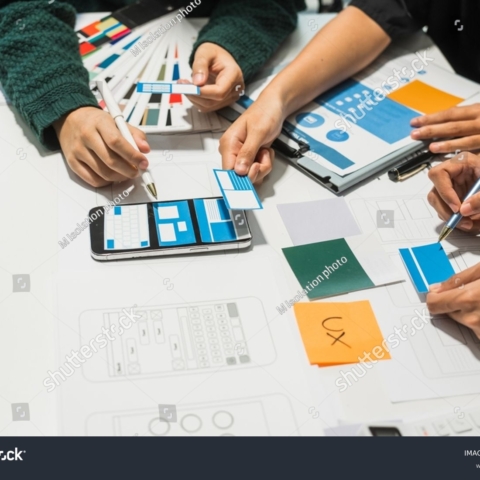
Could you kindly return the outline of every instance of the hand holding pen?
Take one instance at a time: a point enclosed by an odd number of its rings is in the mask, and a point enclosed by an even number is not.
[[[456,228],[468,232],[476,233],[480,232],[480,157],[471,153],[462,152],[452,159],[444,162],[429,171],[429,176],[435,186],[428,196],[429,202],[437,212],[440,218],[447,223],[441,237],[441,241],[445,238]]]
[[[140,150],[136,143],[134,138],[130,131],[127,123],[123,116],[122,112],[115,100],[105,80],[98,80],[96,85],[105,103],[110,115],[114,120],[119,131],[122,136],[138,153]],[[141,173],[142,178],[149,193],[157,200],[157,193],[155,185],[149,172],[145,168]],[[136,171],[139,167],[132,166]]]

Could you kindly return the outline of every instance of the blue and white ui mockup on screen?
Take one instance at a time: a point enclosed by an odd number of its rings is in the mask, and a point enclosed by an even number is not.
[[[155,231],[160,248],[177,247],[202,243],[219,243],[232,242],[249,238],[250,235],[243,212],[230,211],[222,198],[212,198],[210,199],[196,199],[192,201],[186,200],[166,202],[156,202],[151,204],[155,221]],[[136,249],[143,249],[152,246],[152,239],[149,232],[148,204],[117,206],[105,213],[104,242],[104,249],[110,251]]]

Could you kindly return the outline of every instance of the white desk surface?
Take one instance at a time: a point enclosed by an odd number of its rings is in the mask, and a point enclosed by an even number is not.
[[[0,202],[2,214],[0,261],[0,389],[0,435],[56,435],[58,431],[56,395],[46,392],[43,382],[47,371],[55,366],[57,315],[52,293],[52,279],[56,272],[62,251],[58,245],[58,193],[69,195],[68,186],[58,184],[58,163],[65,167],[61,154],[48,152],[38,145],[17,114],[7,105],[0,108],[0,145],[2,161],[0,167]],[[480,405],[480,396],[474,395],[449,398],[448,404],[442,399],[392,404],[385,390],[381,376],[374,368],[367,376],[343,393],[333,392],[328,399],[339,418],[329,418],[330,427],[338,420],[353,422],[381,419],[400,419],[407,415],[443,411],[453,405],[460,407]],[[284,162],[277,159],[275,170],[258,190],[266,208],[261,215],[253,214],[267,243],[279,254],[288,237],[276,209],[276,204],[332,198],[332,194]],[[392,184],[384,174],[350,193],[346,197],[364,198],[373,196],[412,195],[425,196],[431,187],[428,177],[423,173],[403,184]],[[336,390],[334,383],[341,367],[317,370],[314,377],[324,391],[332,392]],[[300,30],[293,35],[302,35],[315,24],[323,25],[331,16],[300,15]],[[12,274],[30,275],[31,291],[27,293],[12,293]],[[29,403],[31,421],[12,421],[12,403]],[[340,301],[347,301],[352,298],[370,298],[375,293],[368,290],[354,296],[342,297]],[[285,270],[293,295],[299,287],[292,273]],[[450,68],[439,51],[432,48],[437,64]],[[175,144],[167,140],[156,140],[159,150]],[[88,25],[92,17],[83,14],[78,21]],[[219,156],[212,153],[212,161],[219,163]],[[292,355],[298,355],[297,351],[292,350]],[[314,405],[321,411],[322,406]]]

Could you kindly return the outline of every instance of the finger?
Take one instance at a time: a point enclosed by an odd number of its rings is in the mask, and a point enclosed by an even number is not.
[[[458,212],[462,203],[457,193],[454,188],[452,179],[460,173],[463,167],[461,165],[457,165],[451,162],[444,162],[444,163],[433,168],[429,171],[428,176],[433,183],[437,192],[440,197],[450,208],[454,213]]]
[[[457,288],[462,289],[468,284],[479,279],[480,279],[480,263],[459,273],[454,275],[442,283],[430,285],[430,292],[439,293],[451,290]]]
[[[460,209],[460,213],[465,217],[475,215],[480,213],[480,193],[477,193],[464,201]]]
[[[251,167],[249,170],[248,175],[249,178],[252,184],[258,184],[257,180],[259,174],[260,168],[259,164],[255,162]]]
[[[273,163],[275,155],[274,149],[270,148],[261,148],[257,156],[255,165],[258,165],[258,173],[256,179],[256,183],[260,184],[271,171],[273,167]]]
[[[236,101],[236,97],[230,96],[221,101],[208,100],[202,105],[195,105],[198,110],[203,113],[207,113],[216,111],[224,107],[231,105]]]
[[[138,169],[145,170],[148,166],[148,161],[144,154],[137,150],[125,139],[122,136],[117,128],[112,128],[111,124],[101,124],[97,127],[102,141],[109,149],[117,154],[116,158],[110,160],[104,155],[102,156],[99,151],[94,148],[90,147],[93,150],[105,161],[109,167],[131,178],[133,176],[127,174],[128,169],[133,170]]]
[[[127,180],[129,178],[108,167],[104,162],[95,152],[91,150],[87,150],[79,159],[85,164],[89,166],[96,174],[105,180],[109,182],[119,182]]]
[[[105,140],[99,134],[86,140],[86,146],[90,151],[95,153],[96,157],[110,170],[114,171],[121,175],[122,179],[129,178],[135,178],[138,174],[138,169],[135,165],[130,163],[108,147]],[[143,155],[134,149],[128,144],[130,148],[140,155]],[[89,164],[91,168],[95,168],[90,162]],[[100,175],[100,170],[96,173]],[[123,141],[127,141],[122,138]]]
[[[145,132],[131,125],[127,124],[128,127],[135,141],[135,142],[142,153],[146,153],[150,152],[150,146],[149,146]]]
[[[244,84],[242,78],[239,78],[237,66],[233,67],[226,67],[218,74],[213,85],[207,85],[202,87],[200,91],[202,97],[208,99],[220,101],[227,97],[232,96],[234,92],[244,90]]]
[[[452,209],[446,204],[440,196],[434,187],[428,194],[427,199],[430,204],[435,210],[441,220],[448,221],[453,213]]]
[[[82,162],[75,159],[68,162],[71,169],[76,174],[83,180],[90,185],[96,188],[102,187],[111,183],[113,183],[104,179],[95,173],[89,166]]]
[[[473,121],[459,121],[455,122],[451,122],[440,124],[424,126],[411,132],[411,137],[416,140],[438,138],[461,137],[478,134],[479,130],[479,127],[477,123]]]
[[[461,290],[457,289],[453,289],[447,291],[438,293],[434,292],[428,293],[426,298],[427,306],[429,311],[432,315],[447,314],[461,310],[461,301],[460,299],[462,294]]]
[[[202,51],[199,46],[196,52],[192,66],[192,76],[193,84],[199,86],[203,86],[208,79],[209,69],[211,62],[211,57],[207,57]]]
[[[204,113],[207,112],[212,111],[217,103],[217,102],[210,100],[204,99],[198,96],[187,96],[188,98],[195,108]]]
[[[476,106],[465,106],[461,107],[455,107],[432,114],[422,116],[412,119],[411,125],[415,127],[437,124],[454,121],[467,120],[474,120],[478,114],[478,110]]]
[[[430,151],[433,153],[448,153],[453,152],[458,150],[465,151],[471,151],[480,149],[480,135],[472,135],[457,139],[439,142],[432,142],[429,146]]]
[[[235,163],[235,170],[237,174],[242,175],[247,174],[257,155],[261,146],[265,143],[265,139],[262,133],[259,132],[254,129],[247,131],[247,135],[245,140],[237,156]]]
[[[221,137],[218,149],[222,157],[222,169],[234,169],[237,157],[243,145],[243,142],[246,135],[245,117],[241,116],[237,121],[233,123]]]

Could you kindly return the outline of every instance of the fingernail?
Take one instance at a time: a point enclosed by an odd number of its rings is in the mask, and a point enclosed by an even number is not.
[[[453,213],[457,213],[458,211],[458,207],[454,204],[449,204],[449,206]]]
[[[144,160],[140,162],[139,167],[140,169],[145,170],[148,168],[148,162]]]
[[[240,163],[235,166],[235,172],[240,175],[245,175],[247,174],[249,169],[247,164],[245,163]]]
[[[440,290],[441,288],[441,283],[437,283],[429,286],[429,291],[433,293],[434,293]]]
[[[420,134],[421,134],[420,130],[413,130],[411,133],[411,137],[415,139],[416,139],[420,138]]]
[[[410,125],[414,127],[420,126],[420,117],[416,117],[411,120]]]
[[[203,83],[204,79],[204,74],[202,73],[195,73],[197,74],[193,75],[193,83],[196,85]]]
[[[430,151],[434,153],[440,152],[442,150],[443,144],[441,143],[431,143],[429,147]]]
[[[472,208],[471,203],[465,203],[467,204],[463,204],[460,209],[460,214],[461,212],[462,216],[470,216],[474,213]]]

